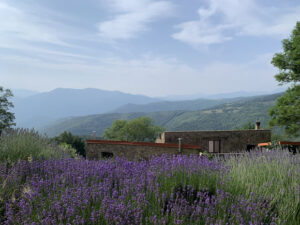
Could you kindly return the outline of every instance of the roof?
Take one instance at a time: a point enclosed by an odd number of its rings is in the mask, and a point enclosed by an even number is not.
[[[125,145],[142,146],[146,146],[159,147],[174,148],[178,148],[178,144],[164,143],[143,142],[131,142],[123,141],[105,140],[86,140],[86,143],[89,144],[104,144],[121,145]],[[185,144],[183,144],[181,145],[182,149],[201,149],[201,146],[197,145]]]
[[[289,145],[300,146],[300,142],[285,141],[279,141],[278,144],[281,145]]]
[[[183,131],[166,131],[162,133],[193,133],[210,132],[250,132],[248,131],[252,132],[263,131],[269,131],[269,132],[272,130],[268,129],[257,129],[259,130],[253,129],[243,129],[239,130],[199,130]]]
[[[285,141],[279,141],[278,144],[281,145],[287,145],[300,146],[300,142]],[[271,146],[272,144],[271,142],[268,142],[264,143],[260,143],[259,142],[258,147],[268,146]]]

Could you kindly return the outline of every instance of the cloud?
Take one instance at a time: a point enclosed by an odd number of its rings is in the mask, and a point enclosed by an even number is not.
[[[31,12],[27,12],[19,7],[14,6],[8,1],[0,1],[0,27],[1,45],[5,47],[6,41],[7,43],[24,42],[35,42],[51,44],[60,45],[66,45],[66,43],[62,40],[61,36],[57,30],[56,27],[57,24],[53,24],[52,22],[35,15]]]
[[[167,1],[140,0],[109,0],[109,4],[112,11],[116,14],[114,18],[110,20],[102,22],[98,24],[99,36],[104,39],[112,40],[123,39],[129,39],[134,38],[140,33],[149,29],[148,25],[153,22],[154,22],[163,17],[170,16],[172,13],[174,6],[173,4]]]
[[[300,7],[287,7],[281,8],[269,7],[258,4],[258,0],[206,0],[209,6],[199,8],[197,13],[200,19],[184,22],[175,26],[179,31],[171,36],[177,40],[187,43],[194,46],[221,43],[232,39],[237,36],[267,36],[286,37],[291,31],[295,25],[296,21],[300,19]]]
[[[257,57],[246,63],[227,63],[220,61],[214,61],[200,68],[196,68],[186,64],[175,58],[164,57],[152,55],[141,56],[131,60],[115,57],[98,59],[92,62],[88,59],[66,60],[62,58],[57,59],[57,56],[52,56],[48,58],[42,59],[38,57],[10,56],[0,56],[0,74],[10,74],[8,77],[0,76],[0,83],[8,87],[15,88],[23,88],[42,91],[53,89],[59,87],[82,88],[92,87],[109,90],[117,90],[129,93],[138,94],[143,94],[151,96],[160,96],[205,93],[209,94],[216,93],[221,93],[244,90],[245,91],[252,91],[271,90],[275,88],[277,83],[273,77],[277,70],[269,63],[273,54],[268,54]]]

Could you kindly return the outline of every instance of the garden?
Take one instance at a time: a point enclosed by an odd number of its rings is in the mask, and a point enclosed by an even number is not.
[[[300,220],[300,155],[292,155],[287,151],[271,150],[267,152],[256,151],[237,157],[209,159],[205,156],[192,155],[168,156],[153,156],[150,160],[134,161],[129,161],[123,158],[119,158],[97,161],[89,161],[83,158],[74,156],[74,152],[54,145],[45,138],[31,132],[19,131],[2,138],[0,145],[1,156],[0,171],[0,224],[7,224],[183,224],[279,224],[298,225]],[[16,159],[17,153],[25,145],[29,147]],[[35,146],[29,146],[32,142]]]

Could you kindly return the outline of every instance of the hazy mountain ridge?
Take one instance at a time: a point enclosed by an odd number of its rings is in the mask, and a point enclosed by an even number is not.
[[[86,89],[67,89],[59,88],[48,92],[35,94],[25,98],[13,98],[14,107],[13,111],[16,117],[16,122],[18,127],[35,127],[37,128],[53,122],[58,119],[73,116],[79,116],[104,113],[112,110],[124,104],[128,103],[143,104],[158,101],[159,99],[149,97],[141,95],[136,95],[128,94],[117,91],[106,91],[98,89],[94,89],[90,88]]]
[[[127,104],[120,107],[111,112],[120,113],[143,112],[150,112],[169,111],[182,110],[187,111],[191,111],[200,110],[222,104],[227,103],[235,102],[243,99],[247,99],[246,97],[244,98],[240,98],[218,99],[198,99],[194,100],[174,101],[164,101],[145,104],[141,105],[135,104]]]
[[[147,112],[166,111],[183,110],[187,111],[192,110],[199,110],[221,104],[238,100],[238,98],[232,99],[202,99],[182,101],[163,101],[159,98],[153,98],[146,96],[129,94],[116,91],[107,91],[93,88],[81,89],[76,89],[58,88],[51,91],[40,93],[28,90],[14,90],[15,97],[12,100],[15,106],[12,111],[15,112],[17,127],[33,128],[40,128],[52,123],[59,119],[64,118],[97,114],[101,114],[111,112],[123,113],[132,112]]]
[[[265,95],[269,95],[285,92],[287,88],[285,87],[277,87],[277,88],[271,91],[266,91],[266,90],[258,92],[256,91],[251,92],[249,91],[240,91],[223,93],[209,94],[200,93],[196,94],[188,95],[176,95],[164,97],[163,99],[169,101],[177,101],[182,100],[182,101],[186,100],[201,99],[215,99],[234,98],[249,97],[253,97]]]
[[[142,116],[147,116],[153,119],[155,124],[162,126],[171,131],[188,130],[219,130],[234,129],[235,127],[239,127],[248,122],[255,122],[256,120],[260,120],[263,127],[267,127],[267,122],[269,118],[268,113],[269,108],[274,105],[277,98],[282,95],[282,93],[276,94],[242,99],[236,102],[227,103],[207,109],[195,111],[169,111],[153,112],[115,113],[108,113],[104,114],[79,117],[68,119],[59,122],[42,130],[44,132],[51,136],[57,135],[66,130],[78,135],[91,135],[93,131],[96,131],[98,135],[102,135],[104,129],[110,126],[115,119],[124,119],[128,120]]]

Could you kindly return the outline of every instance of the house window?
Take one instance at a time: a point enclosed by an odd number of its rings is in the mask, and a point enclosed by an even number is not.
[[[103,158],[112,158],[113,157],[113,153],[107,152],[101,152],[102,159]]]
[[[213,141],[209,141],[209,153],[220,153],[220,141],[218,140],[211,140]]]
[[[246,151],[248,152],[256,148],[256,145],[247,145]]]

